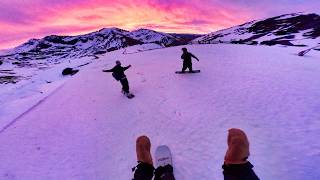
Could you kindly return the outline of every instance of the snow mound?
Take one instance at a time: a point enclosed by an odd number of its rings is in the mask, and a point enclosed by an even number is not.
[[[141,52],[146,51],[157,49],[163,48],[164,47],[158,44],[152,43],[149,44],[137,45],[128,47],[123,49],[123,54],[128,54],[137,53]]]

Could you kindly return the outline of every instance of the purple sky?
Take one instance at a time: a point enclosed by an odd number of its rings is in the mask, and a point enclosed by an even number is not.
[[[85,33],[97,30],[104,27],[117,27],[129,30],[140,28],[151,28],[155,30],[166,32],[201,33],[207,33],[240,24],[249,21],[279,15],[286,13],[301,12],[314,12],[320,14],[320,0],[49,0],[0,0],[0,49],[2,49],[14,47],[32,38],[41,38],[47,35],[55,34],[60,35],[73,35]]]

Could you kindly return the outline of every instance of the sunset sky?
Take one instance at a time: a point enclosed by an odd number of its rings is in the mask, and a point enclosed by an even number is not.
[[[55,34],[58,35],[75,35],[95,31],[105,27],[117,27],[128,30],[133,30],[139,28],[148,28],[164,32],[197,33],[207,33],[237,25],[252,20],[274,16],[286,13],[301,12],[314,12],[319,14],[320,8],[320,0],[0,0],[0,49],[11,48],[16,46],[32,38],[41,38],[47,35]]]

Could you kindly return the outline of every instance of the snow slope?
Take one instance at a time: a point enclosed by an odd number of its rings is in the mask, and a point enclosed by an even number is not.
[[[73,59],[65,59],[58,64],[53,64],[45,66],[45,67],[37,65],[30,67],[19,67],[6,62],[0,68],[0,81],[4,77],[9,76],[13,76],[12,81],[15,81],[15,83],[0,83],[0,102],[2,106],[0,109],[0,133],[9,124],[17,118],[23,113],[37,104],[47,97],[58,88],[64,84],[69,78],[68,76],[64,76],[60,73],[67,67],[69,67],[81,70],[83,66],[92,62],[92,58],[85,57],[87,58]]]
[[[249,137],[251,153],[249,159],[255,166],[254,170],[261,179],[279,179],[283,180],[318,179],[320,175],[317,166],[320,161],[320,120],[320,104],[318,100],[320,96],[320,71],[319,52],[313,51],[305,57],[296,56],[298,48],[285,48],[238,45],[191,45],[187,48],[201,60],[194,63],[194,69],[201,69],[202,73],[179,75],[172,73],[180,67],[181,46],[123,55],[123,50],[111,52],[95,62],[85,67],[76,75],[65,82],[63,86],[31,110],[22,116],[0,133],[0,179],[109,179],[126,180],[132,177],[131,168],[136,165],[135,140],[139,135],[146,134],[151,138],[153,153],[157,145],[166,144],[172,149],[176,180],[192,180],[223,179],[221,167],[226,149],[227,130],[232,127],[242,128]],[[115,59],[120,59],[124,65],[131,64],[132,68],[126,71],[132,90],[136,97],[130,100],[122,96],[118,82],[114,81],[111,74],[104,73],[100,70],[113,67]]]

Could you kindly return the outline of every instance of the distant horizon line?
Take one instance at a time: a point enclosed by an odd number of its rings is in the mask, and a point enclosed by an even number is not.
[[[143,27],[131,30],[128,30],[126,29],[113,26],[109,26],[111,27],[98,28],[100,29],[89,31],[90,32],[76,33],[72,34],[72,33],[68,35],[69,34],[59,34],[61,35],[56,34],[52,34],[46,35],[40,38],[30,38],[19,44],[13,47],[6,48],[2,49],[0,49],[0,54],[1,52],[1,51],[5,51],[13,49],[31,40],[39,40],[49,36],[66,36],[73,37],[77,36],[86,35],[91,33],[98,32],[104,29],[119,29],[124,30],[130,32],[142,29],[145,29],[155,31],[160,33],[173,34],[180,34],[197,35],[205,35],[214,32],[219,31],[221,30],[230,28],[231,27],[221,29],[214,31],[206,33],[196,33],[180,32],[182,33],[176,32],[168,32],[156,30],[152,28],[149,28]],[[236,24],[235,26],[237,26]]]
[[[98,28],[95,29],[97,30],[92,30],[83,32],[66,34],[50,34],[43,36],[40,38],[30,38],[20,43],[16,43],[18,44],[11,47],[0,49],[0,53],[5,51],[13,49],[33,39],[37,40],[42,39],[49,36],[69,36],[71,37],[84,35],[92,33],[97,32],[104,29],[110,29],[115,28],[131,32],[134,31],[141,29],[146,29],[151,30],[162,33],[171,34],[181,34],[200,35],[205,35],[219,31],[227,29],[244,24],[249,22],[263,20],[261,19],[266,19],[279,16],[283,16],[293,14],[315,14],[320,15],[320,13],[314,12],[309,12],[299,11],[301,12],[296,12],[281,14],[278,15],[265,18],[249,20],[249,21],[239,24],[228,27],[223,28],[215,30],[216,31],[209,31],[206,33],[200,33],[184,32],[178,33],[180,32],[169,32],[157,30],[151,27],[152,28],[145,27],[141,27],[134,29],[130,30],[114,26]]]

